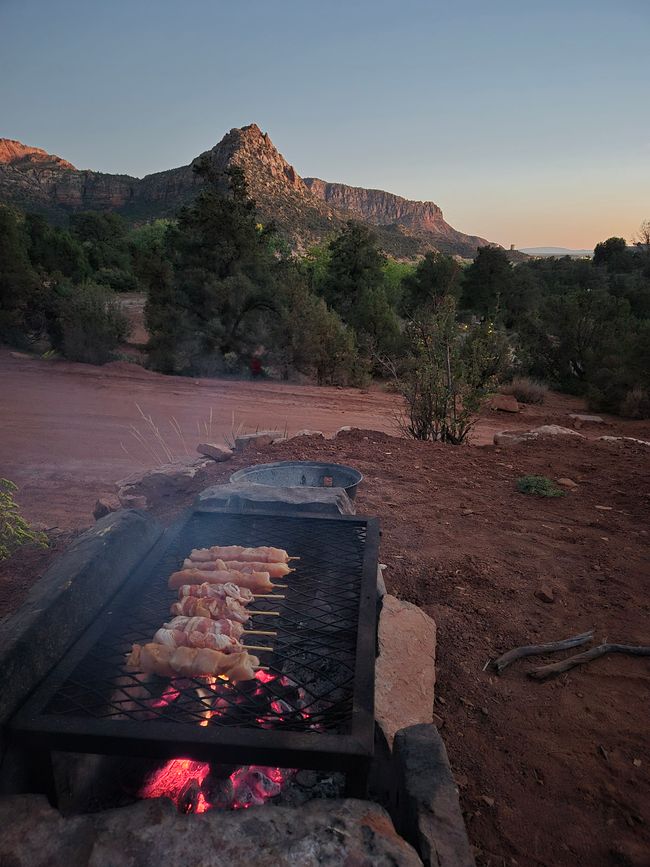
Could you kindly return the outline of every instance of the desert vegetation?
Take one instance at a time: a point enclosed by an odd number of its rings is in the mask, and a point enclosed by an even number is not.
[[[33,529],[21,514],[18,505],[13,497],[18,487],[8,479],[0,478],[0,561],[7,558],[16,550],[24,544],[33,543],[42,547],[47,546],[47,536],[43,533]]]
[[[116,214],[80,213],[71,216],[68,229],[50,226],[42,217],[0,208],[0,340],[23,348],[52,349],[70,359],[100,364],[114,357],[129,330],[118,299],[123,292],[146,292],[147,364],[160,372],[190,375],[263,375],[286,379],[302,375],[320,384],[365,384],[372,376],[389,376],[405,399],[404,429],[412,436],[462,442],[485,395],[499,385],[525,403],[542,403],[548,386],[586,397],[591,407],[636,418],[650,416],[650,249],[641,230],[635,246],[613,237],[597,245],[592,259],[530,259],[514,265],[500,247],[482,246],[471,263],[433,251],[414,264],[388,260],[369,226],[350,221],[327,242],[297,255],[271,225],[263,225],[240,170],[228,170],[229,192],[207,162],[195,166],[205,183],[195,202],[181,209],[176,218],[132,227]]]

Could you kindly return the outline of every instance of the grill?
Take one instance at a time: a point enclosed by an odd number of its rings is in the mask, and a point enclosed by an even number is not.
[[[274,766],[348,771],[352,789],[362,785],[374,747],[374,670],[376,623],[376,577],[379,531],[376,519],[299,517],[274,514],[239,515],[196,511],[170,530],[127,581],[90,628],[77,641],[13,719],[11,726],[17,738],[42,754],[54,750],[171,758],[180,756],[217,763],[253,763]],[[167,579],[192,549],[216,544],[275,545],[300,558],[295,572],[280,581],[288,586],[275,592],[286,598],[255,599],[251,612],[276,611],[278,616],[255,616],[253,628],[276,631],[276,637],[243,636],[247,644],[268,644],[273,650],[256,653],[266,671],[257,680],[235,684],[224,680],[206,688],[206,679],[146,677],[124,671],[124,658],[134,642],[147,643],[166,619],[176,594],[167,588]]]

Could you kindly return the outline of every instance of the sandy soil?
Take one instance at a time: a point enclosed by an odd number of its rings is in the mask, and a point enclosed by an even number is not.
[[[592,438],[606,431],[650,439],[650,424],[609,420],[611,424],[588,431],[590,440],[535,443],[501,450],[490,446],[459,448],[399,440],[377,431],[354,432],[329,440],[307,439],[277,444],[213,468],[211,481],[225,481],[233,470],[251,463],[290,458],[326,458],[356,466],[366,475],[357,502],[359,512],[382,518],[382,557],[389,591],[424,607],[436,620],[439,630],[436,718],[448,748],[478,865],[563,867],[613,865],[647,867],[650,848],[650,744],[649,740],[650,666],[647,659],[612,655],[543,684],[527,679],[525,670],[551,658],[520,661],[500,677],[484,667],[489,660],[516,645],[563,638],[594,626],[598,640],[649,644],[647,580],[650,549],[650,451],[647,447],[597,442]],[[4,352],[0,358],[1,473],[22,482],[21,501],[30,517],[60,525],[87,524],[95,497],[143,459],[122,451],[137,401],[160,422],[174,415],[189,433],[214,405],[220,431],[229,429],[233,410],[252,424],[318,428],[330,432],[344,424],[390,429],[391,396],[268,384],[197,382],[157,377],[125,367],[101,370],[15,358]],[[515,416],[490,413],[482,421],[478,440],[490,440],[493,430],[553,422],[563,424],[580,403],[554,395],[547,406]],[[0,569],[0,603],[18,604],[26,588],[44,570],[50,553],[24,552]],[[572,478],[579,487],[561,499],[544,499],[518,494],[515,479],[529,473]],[[546,604],[534,594],[544,585],[550,586],[555,601]],[[163,520],[174,518],[168,505],[153,508]],[[174,513],[192,499],[190,492],[174,505]]]

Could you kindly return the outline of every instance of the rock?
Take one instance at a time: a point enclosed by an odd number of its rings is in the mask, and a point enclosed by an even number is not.
[[[324,433],[321,431],[305,429],[299,431],[292,436],[287,439],[292,440],[301,437],[309,436],[313,437],[324,438]]]
[[[563,427],[556,425],[545,425],[526,431],[504,431],[495,434],[493,440],[495,445],[514,445],[538,439],[541,437],[549,437],[570,436],[585,439],[583,435],[572,429]]]
[[[535,590],[534,595],[537,599],[545,603],[549,604],[554,603],[555,599],[554,591],[550,585],[546,584],[543,584]]]
[[[495,394],[489,398],[489,405],[492,410],[516,413],[520,411],[519,403],[513,395],[503,394]]]
[[[285,439],[284,435],[277,431],[259,431],[259,432],[237,436],[235,440],[235,451],[242,452],[252,447],[259,448],[268,446],[277,441]]]
[[[136,494],[129,492],[129,489],[121,489],[117,496],[122,508],[129,509],[146,509],[148,506],[147,496]]]
[[[197,863],[204,867],[230,867],[244,864],[248,867],[291,867],[313,865],[328,867],[372,865],[376,867],[421,867],[422,862],[412,847],[397,834],[388,814],[378,804],[354,800],[314,800],[297,809],[267,805],[260,809],[223,812],[215,810],[202,814],[181,815],[166,799],[142,801],[128,807],[64,818],[40,796],[22,795],[0,799],[0,849],[4,863],[17,867],[50,867],[55,864],[70,867],[91,867],[97,865],[152,867]],[[188,844],[196,855],[188,859]]]
[[[592,424],[597,425],[605,423],[602,417],[596,415],[582,414],[570,413],[568,418],[572,419],[573,426],[578,429],[586,425]]]
[[[222,462],[232,459],[234,452],[226,446],[210,443],[200,443],[197,447],[197,452],[218,462]]]
[[[121,504],[118,498],[114,496],[105,496],[107,497],[102,497],[97,500],[93,511],[93,516],[96,521],[113,512],[117,511],[121,508]]]
[[[164,497],[188,493],[196,489],[198,483],[207,478],[208,474],[207,470],[214,464],[210,458],[194,459],[184,458],[148,471],[134,473],[117,483],[118,497],[121,503],[128,503],[132,507],[137,507],[132,497],[145,497],[147,502],[152,503]]]
[[[335,438],[341,434],[347,433],[350,432],[355,429],[351,426],[342,426],[335,432],[334,437]]]
[[[224,510],[242,512],[269,511],[354,515],[356,511],[354,504],[343,488],[297,487],[275,487],[244,482],[237,482],[229,484],[212,486],[200,492],[195,502],[195,506],[203,511],[220,511]]]
[[[600,441],[616,443],[624,443],[628,442],[633,444],[646,446],[650,446],[650,441],[641,440],[636,438],[631,437],[619,436],[620,437],[612,436],[602,436],[597,438]]]
[[[472,856],[458,798],[458,790],[452,774],[444,744],[436,728],[430,724],[419,724],[401,730],[395,735],[393,761],[394,790],[391,809],[396,828],[415,848],[425,864],[434,867],[474,867],[474,860]]]
[[[375,678],[375,716],[390,746],[396,733],[400,729],[416,723],[432,722],[435,680],[436,624],[426,613],[416,606],[387,594],[383,598],[378,630],[379,655],[376,661]]]
[[[573,490],[579,488],[576,482],[569,478],[561,478],[556,480],[557,484],[562,487]]]

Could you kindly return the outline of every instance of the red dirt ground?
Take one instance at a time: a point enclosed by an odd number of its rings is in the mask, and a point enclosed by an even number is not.
[[[640,446],[589,441],[538,442],[512,448],[442,446],[396,439],[375,431],[355,431],[332,440],[306,439],[277,444],[213,468],[211,481],[225,481],[237,467],[270,460],[326,458],[358,467],[366,475],[357,500],[358,512],[381,517],[383,532],[381,555],[389,591],[422,606],[438,622],[438,680],[435,710],[458,783],[469,834],[480,865],[646,867],[650,862],[650,745],[649,741],[650,667],[647,659],[612,655],[542,684],[526,678],[526,670],[551,658],[518,661],[500,677],[483,668],[488,660],[519,644],[560,639],[595,626],[597,639],[639,644],[649,644],[647,579],[649,558],[650,449]],[[247,412],[250,424],[272,422],[332,431],[344,423],[388,428],[393,398],[384,394],[247,383],[199,383],[132,372],[129,367],[102,369],[16,358],[0,355],[2,417],[0,474],[27,481],[20,498],[28,517],[67,528],[88,524],[95,497],[139,464],[120,450],[136,401],[160,418],[174,414],[188,431],[211,404],[219,407],[219,425],[230,424],[231,411]],[[567,425],[567,413],[581,406],[574,400],[552,396],[547,406],[515,416],[491,413],[483,420],[478,440],[489,441],[494,430],[552,422]],[[27,587],[44,569],[51,554],[24,551],[0,569],[0,604],[18,604]],[[516,493],[515,479],[529,473],[572,478],[579,487],[561,499],[543,499]],[[590,438],[608,432],[650,439],[650,424],[612,421],[609,426],[588,431]],[[543,583],[551,586],[556,600],[548,605],[534,595]],[[168,506],[152,509],[165,521],[174,517]],[[191,500],[190,491],[174,512]]]

